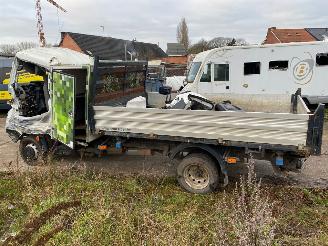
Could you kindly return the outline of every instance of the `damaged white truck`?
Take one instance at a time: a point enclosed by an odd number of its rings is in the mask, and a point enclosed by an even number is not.
[[[228,182],[227,166],[242,162],[247,162],[250,154],[256,159],[269,160],[272,165],[281,169],[295,170],[301,168],[304,159],[312,155],[321,155],[321,150],[324,114],[324,105],[320,105],[314,113],[310,113],[300,95],[293,95],[291,102],[291,112],[282,113],[245,112],[236,107],[227,107],[223,105],[216,105],[200,96],[192,94],[181,95],[165,108],[148,108],[145,81],[147,70],[147,62],[139,61],[132,62],[103,60],[66,49],[58,48],[36,48],[17,53],[11,74],[10,91],[13,96],[12,107],[7,116],[6,131],[14,142],[20,141],[20,152],[23,159],[29,164],[33,164],[53,150],[62,146],[82,152],[90,152],[102,156],[109,153],[114,149],[119,150],[124,153],[130,149],[149,149],[170,157],[176,164],[177,178],[181,186],[190,192],[199,193],[213,192],[219,185],[225,186]],[[25,85],[16,83],[17,73],[22,69],[43,79]],[[169,88],[160,88],[161,94],[170,94]]]

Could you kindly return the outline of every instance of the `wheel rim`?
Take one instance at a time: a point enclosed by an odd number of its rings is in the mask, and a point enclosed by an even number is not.
[[[38,159],[38,151],[37,146],[33,143],[29,143],[31,144],[27,144],[24,149],[24,153],[23,151],[24,156],[27,161],[34,161]]]
[[[207,187],[209,183],[209,174],[208,170],[204,167],[199,165],[191,165],[187,167],[186,167],[184,171],[184,178],[186,182],[191,188],[196,189],[203,189]]]

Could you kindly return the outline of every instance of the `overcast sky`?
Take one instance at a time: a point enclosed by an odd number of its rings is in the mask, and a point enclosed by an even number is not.
[[[65,13],[57,12],[56,8],[45,0],[41,0],[45,34],[48,42],[58,43],[60,39],[59,31],[67,31],[99,35],[103,35],[131,40],[135,38],[139,41],[157,43],[165,50],[167,42],[176,42],[176,27],[182,16],[186,18],[189,28],[190,41],[195,42],[201,38],[208,39],[219,36],[243,38],[250,43],[259,43],[264,40],[267,28],[273,26],[283,28],[328,27],[328,0],[273,0],[269,1],[259,0],[174,0],[56,0],[69,12]],[[35,0],[0,0],[0,43],[11,43],[21,41],[38,41],[37,36],[35,10]],[[100,25],[105,27],[104,33]]]

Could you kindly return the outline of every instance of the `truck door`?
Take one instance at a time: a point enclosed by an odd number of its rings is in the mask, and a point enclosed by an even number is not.
[[[58,71],[53,71],[52,74],[52,124],[52,137],[57,140],[73,149],[74,147],[74,123],[75,101],[75,80],[74,76],[68,75]]]
[[[213,74],[212,93],[214,94],[229,93],[231,89],[230,78],[229,64],[228,64],[224,63],[226,64],[213,64]]]
[[[198,84],[198,93],[204,96],[210,94],[211,94],[212,90],[212,70],[211,68],[212,64],[205,64]]]

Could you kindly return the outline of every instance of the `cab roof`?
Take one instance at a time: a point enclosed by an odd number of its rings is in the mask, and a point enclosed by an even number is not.
[[[303,42],[283,43],[272,44],[256,45],[235,46],[228,46],[217,48],[216,48],[202,52],[196,55],[195,59],[192,61],[197,62],[201,62],[204,60],[208,59],[213,54],[217,52],[224,52],[230,50],[235,50],[252,49],[273,48],[281,47],[302,46],[306,46],[321,45],[328,46],[328,42],[326,41],[315,41],[313,42]]]
[[[28,62],[39,65],[39,66],[47,68],[58,66],[63,67],[61,66],[76,67],[80,67],[84,65],[93,65],[95,60],[91,57],[85,54],[71,50],[66,48],[53,47],[51,48],[34,48],[21,51],[16,54],[16,58]]]

